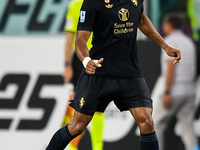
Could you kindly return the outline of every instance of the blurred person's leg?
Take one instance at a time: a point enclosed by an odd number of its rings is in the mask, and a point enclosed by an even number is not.
[[[90,132],[92,143],[92,149],[95,150],[103,150],[103,141],[104,125],[105,115],[103,113],[97,112],[96,112],[93,117],[91,124],[91,128]]]
[[[73,115],[74,111],[74,109],[70,107],[69,106],[68,104],[67,107],[66,111],[62,125],[63,126],[69,123]],[[73,98],[72,94],[70,97],[71,98]]]
[[[156,104],[154,108],[154,116],[153,114],[154,118],[155,130],[156,131],[159,143],[159,148],[160,150],[164,150],[165,144],[165,138],[164,140],[165,135],[164,134],[167,128],[170,121],[175,113],[176,109],[177,106],[174,104],[172,104],[171,108],[167,109],[163,107],[162,100],[160,99]]]
[[[194,114],[195,112],[194,107],[195,97],[193,96],[189,97],[187,97],[182,99],[182,104],[181,108],[177,114],[177,117],[179,121],[181,130],[181,138],[185,146],[185,149],[188,150],[193,150],[195,147],[195,145],[197,149],[198,145],[198,141],[194,131],[194,124],[193,126],[194,118]]]

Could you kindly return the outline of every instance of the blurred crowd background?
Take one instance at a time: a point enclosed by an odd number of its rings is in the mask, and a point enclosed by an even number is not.
[[[35,35],[39,34],[42,35],[49,34],[51,35],[62,34],[65,21],[66,14],[70,0],[39,0],[41,1],[35,0],[2,0],[0,7],[0,35]],[[145,12],[151,20],[156,28],[162,33],[161,28],[162,20],[165,15],[169,13],[176,12],[181,16],[185,23],[184,31],[189,36],[195,40],[199,40],[200,24],[200,4],[199,0],[167,0],[169,1],[161,0],[151,0],[147,1],[144,1],[145,7]],[[138,37],[142,39],[142,35]]]

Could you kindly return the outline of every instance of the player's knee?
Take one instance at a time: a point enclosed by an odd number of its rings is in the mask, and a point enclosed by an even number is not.
[[[145,124],[146,128],[151,131],[154,130],[154,123],[152,118],[148,118],[150,119],[146,119]]]
[[[80,135],[84,130],[85,128],[86,127],[81,124],[81,123],[77,123],[79,124],[76,124],[73,128],[72,134],[75,136],[76,136]]]
[[[148,118],[144,118],[140,123],[139,126],[142,133],[150,133],[154,131],[154,126],[153,119],[150,117],[146,117]]]
[[[86,127],[80,124],[78,124],[76,128],[77,133],[78,135],[82,133],[84,130],[85,128]]]

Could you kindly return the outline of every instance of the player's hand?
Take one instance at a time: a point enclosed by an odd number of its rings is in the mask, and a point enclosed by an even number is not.
[[[95,70],[102,65],[99,65],[102,63],[104,59],[102,58],[100,59],[96,62],[94,60],[90,60],[87,64],[85,71],[89,74],[95,74]]]
[[[174,57],[175,61],[173,62],[174,66],[177,62],[178,64],[181,58],[180,50],[179,50],[175,48],[171,48],[173,47],[168,46],[165,50],[168,55],[172,57]]]
[[[71,65],[67,66],[66,66],[64,70],[62,75],[64,79],[65,84],[66,83],[70,82],[70,81],[72,78],[73,74],[73,70]]]
[[[164,108],[169,109],[171,106],[171,98],[169,94],[164,94],[162,97],[162,103],[164,107]]]

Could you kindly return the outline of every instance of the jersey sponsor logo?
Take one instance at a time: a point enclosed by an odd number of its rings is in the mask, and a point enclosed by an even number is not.
[[[124,34],[134,32],[134,27],[133,29],[134,23],[135,22],[129,22],[128,20],[130,16],[130,14],[128,10],[129,9],[121,8],[118,12],[118,16],[120,20],[124,22],[125,23],[118,24],[120,23],[114,23],[114,34]]]
[[[80,16],[80,22],[85,22],[85,17],[86,11],[81,11]]]
[[[114,29],[114,33],[117,34],[122,34],[134,32],[134,29],[133,28],[127,29],[129,28],[123,28],[119,29]]]
[[[85,103],[84,98],[83,96],[80,100],[80,108],[82,108]]]
[[[121,8],[118,13],[119,19],[122,21],[127,21],[130,16],[128,9],[122,8]]]
[[[105,3],[110,3],[110,0],[104,0]]]
[[[111,8],[113,7],[113,4],[109,4],[104,6],[106,6],[106,7],[110,9]]]
[[[138,4],[137,0],[131,0],[136,7],[138,6]]]

